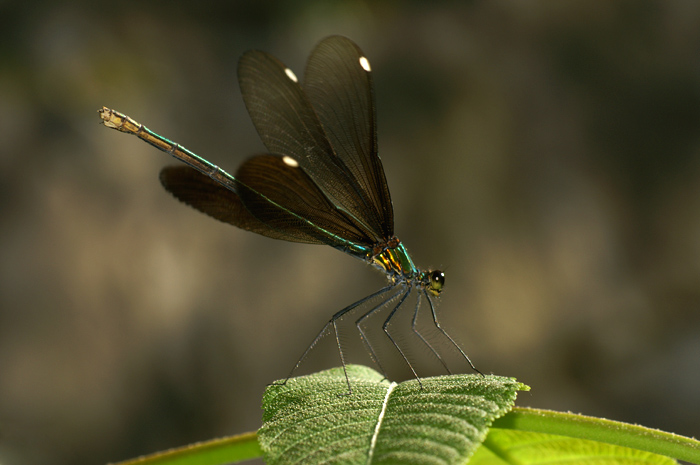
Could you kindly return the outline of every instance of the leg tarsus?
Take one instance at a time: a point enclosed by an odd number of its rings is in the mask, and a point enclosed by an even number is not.
[[[429,303],[430,308],[434,323],[436,327],[453,345],[461,354],[466,360],[470,366],[472,370],[479,374],[483,377],[484,376],[474,365],[470,359],[467,355],[463,350],[446,331],[442,328],[438,320],[434,305],[430,297],[424,289],[423,292],[427,299]]]
[[[341,346],[336,321],[352,310],[370,300],[391,290],[394,286],[387,286],[372,294],[350,305],[335,313],[327,323],[323,327],[311,343],[303,353],[285,379],[281,382],[277,381],[270,384],[271,385],[281,386],[285,385],[302,363],[309,353],[325,334],[329,327],[333,325],[337,344],[342,365],[345,373],[346,381],[348,385],[348,393],[342,395],[350,395],[352,391],[347,373],[344,355]]]
[[[412,322],[412,330],[431,351],[443,366],[447,373],[451,375],[452,373],[448,366],[440,355],[428,340],[418,331],[417,326],[417,321],[418,313],[421,302],[421,293],[418,293],[416,305]]]

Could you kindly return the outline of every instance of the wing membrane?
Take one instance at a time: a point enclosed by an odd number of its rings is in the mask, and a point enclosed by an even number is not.
[[[160,180],[165,189],[179,200],[196,209],[216,219],[243,229],[276,239],[313,244],[323,244],[326,243],[306,234],[302,231],[282,231],[274,229],[258,219],[246,209],[239,195],[191,167],[178,165],[164,168],[160,174]]]
[[[248,160],[240,166],[235,178],[236,192],[222,186],[207,176],[187,166],[166,167],[161,172],[160,179],[164,187],[180,200],[208,215],[243,229],[277,239],[314,244],[326,244],[344,249],[349,246],[348,241],[355,244],[370,244],[369,239],[349,215],[336,208],[301,168],[291,166],[284,162],[282,157],[274,155],[259,155]]]
[[[388,238],[387,232],[393,232],[393,217],[388,192],[380,201],[365,179],[359,179],[355,173],[360,165],[357,160],[366,160],[365,155],[353,159],[339,155],[333,142],[341,140],[337,137],[329,138],[309,99],[300,86],[287,72],[286,66],[272,56],[260,51],[250,51],[241,58],[238,70],[239,81],[246,106],[260,136],[267,148],[274,153],[290,156],[300,164],[335,205],[349,214],[374,244]],[[357,138],[371,138],[365,144],[376,157],[374,134],[373,124],[356,134]],[[355,125],[351,114],[346,114],[341,124]],[[367,121],[375,121],[371,119],[357,122],[361,126],[367,126]],[[346,160],[354,163],[353,169],[346,165]],[[341,81],[339,85],[348,85],[349,81]],[[384,180],[380,162],[378,167]],[[352,96],[357,93],[347,89]],[[387,204],[390,214],[385,213]]]
[[[281,231],[302,231],[306,234],[334,247],[347,247],[349,243],[367,246],[372,245],[372,240],[354,218],[335,206],[300,166],[294,166],[284,162],[284,157],[276,155],[260,155],[247,160],[237,171],[236,177],[243,188],[239,189],[239,194],[246,208],[258,219],[274,229]]]
[[[390,195],[381,161],[377,153],[376,122],[376,112],[371,74],[369,63],[363,53],[355,43],[343,36],[332,36],[322,41],[313,51],[308,61],[304,77],[303,88],[323,127],[326,135],[336,154],[350,171],[371,203],[372,223],[380,227],[385,238],[393,236],[393,211]],[[364,59],[364,68],[360,59]]]

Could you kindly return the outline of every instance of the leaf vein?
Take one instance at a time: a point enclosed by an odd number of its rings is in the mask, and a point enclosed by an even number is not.
[[[385,395],[384,399],[382,403],[382,408],[377,420],[374,432],[371,439],[370,446],[368,453],[368,457],[367,464],[371,464],[373,455],[376,447],[376,443],[377,439],[380,429],[388,404],[390,395],[397,385],[394,381],[389,386]]]

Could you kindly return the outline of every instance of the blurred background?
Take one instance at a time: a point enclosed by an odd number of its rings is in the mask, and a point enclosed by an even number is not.
[[[316,43],[329,34],[344,34],[358,43],[372,63],[377,97],[379,147],[394,202],[397,232],[419,266],[446,269],[447,283],[438,308],[443,322],[482,372],[516,377],[533,388],[519,397],[518,405],[573,411],[647,425],[691,436],[700,436],[700,3],[693,0],[428,2],[312,0],[293,2],[0,2],[0,463],[12,465],[105,463],[216,437],[256,430],[260,425],[260,398],[267,383],[285,377],[311,339],[334,312],[384,285],[384,277],[361,262],[327,247],[286,243],[238,230],[181,205],[160,187],[157,175],[172,160],[136,138],[103,128],[96,112],[103,104],[115,108],[232,172],[245,158],[264,149],[245,110],[236,79],[237,58],[251,47],[271,52],[302,76],[306,58]],[[331,339],[315,350],[299,374],[339,365]],[[344,332],[351,362],[370,364],[351,327]],[[421,376],[441,374],[440,365],[411,344]],[[400,362],[388,355],[393,380],[411,378]],[[470,371],[452,357],[456,372]]]

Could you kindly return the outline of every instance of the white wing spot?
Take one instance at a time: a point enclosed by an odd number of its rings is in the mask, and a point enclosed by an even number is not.
[[[285,68],[285,73],[292,81],[297,82],[298,82],[298,78],[297,77],[291,69],[287,68]]]
[[[359,59],[359,62],[361,66],[365,71],[370,72],[371,70],[370,64],[367,58],[363,56],[362,55]]]
[[[282,159],[283,162],[288,166],[295,168],[299,166],[299,164],[296,160],[291,157],[287,156],[283,156]]]

